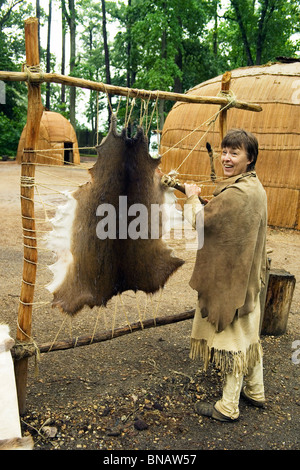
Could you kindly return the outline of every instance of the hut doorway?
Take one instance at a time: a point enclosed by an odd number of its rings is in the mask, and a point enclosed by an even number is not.
[[[73,143],[71,142],[64,142],[64,164],[74,163],[73,154]]]

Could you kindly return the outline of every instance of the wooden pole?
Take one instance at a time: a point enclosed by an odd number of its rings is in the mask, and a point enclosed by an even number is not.
[[[127,326],[101,333],[94,334],[93,336],[89,335],[84,335],[68,340],[63,340],[61,341],[45,343],[39,346],[39,353],[45,353],[63,350],[72,349],[76,347],[85,346],[106,341],[142,330],[166,325],[176,323],[194,318],[195,309],[184,312],[172,315],[150,319],[140,322],[133,323]],[[27,348],[23,348],[19,344],[15,344],[11,350],[13,357],[17,362],[21,356],[21,358],[33,356],[36,352],[35,346]]]
[[[27,70],[27,72],[16,72],[0,71],[0,80],[5,81],[22,81],[26,82],[29,79],[31,83],[36,83],[49,82],[89,89],[94,90],[112,95],[117,95],[134,98],[150,99],[152,100],[161,99],[165,100],[185,102],[189,103],[212,104],[224,106],[228,105],[228,99],[223,96],[212,97],[206,96],[199,96],[191,94],[183,94],[157,90],[153,91],[140,89],[136,89],[100,83],[75,77],[71,77],[54,73],[38,73]],[[233,105],[235,108],[258,112],[262,111],[262,107],[257,104],[236,100]]]
[[[291,306],[296,281],[295,276],[283,269],[271,269],[269,275],[263,320],[262,319],[261,335],[271,335],[278,336],[284,334],[287,328],[288,318]]]
[[[220,140],[222,141],[227,132],[227,111],[228,107],[222,111],[221,112],[219,116],[220,134]],[[221,86],[221,93],[224,95],[228,95],[229,97],[229,93],[231,78],[231,72],[225,72],[222,77]],[[224,108],[224,106],[221,107]]]
[[[31,334],[32,314],[32,308],[36,275],[37,259],[37,247],[34,214],[34,189],[35,167],[36,155],[34,151],[37,147],[39,132],[40,122],[43,110],[39,83],[33,83],[28,81],[28,96],[27,127],[21,169],[21,207],[24,250],[23,273],[18,314],[18,327],[16,337],[18,341],[30,341]],[[26,61],[28,66],[39,66],[38,22],[37,18],[30,18],[25,21],[25,37]],[[24,414],[25,410],[28,363],[26,358],[15,363],[15,370],[19,407],[20,414]]]

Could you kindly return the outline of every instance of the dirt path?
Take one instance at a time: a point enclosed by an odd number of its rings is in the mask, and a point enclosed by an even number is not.
[[[181,450],[194,451],[212,449],[252,450],[256,449],[283,450],[299,449],[299,385],[300,355],[295,348],[296,341],[300,341],[299,317],[300,311],[300,289],[297,283],[286,333],[280,337],[266,336],[262,337],[267,401],[266,409],[255,409],[241,399],[241,415],[238,421],[229,425],[202,418],[195,414],[193,406],[198,398],[216,401],[222,392],[219,373],[211,369],[205,374],[200,365],[189,360],[189,340],[191,320],[142,331],[106,342],[65,351],[43,354],[39,363],[39,374],[35,377],[35,360],[30,358],[28,383],[27,412],[22,418],[23,431],[32,433],[36,449],[49,450],[59,449],[68,450],[84,449],[97,450]],[[138,321],[140,313],[149,317],[182,312],[194,307],[195,295],[188,285],[193,266],[194,254],[186,250],[183,241],[172,240],[172,244],[177,254],[186,260],[186,264],[169,281],[160,300],[156,295],[146,306],[144,295],[138,296],[139,308],[135,297],[130,292],[122,296],[124,304],[120,303],[114,318],[115,302],[111,302],[105,313],[88,309],[79,314],[72,323],[63,321],[61,314],[50,307],[51,296],[44,287],[52,277],[45,267],[52,261],[51,254],[42,251],[40,255],[35,301],[39,303],[34,310],[33,323],[33,337],[38,344],[54,340],[60,328],[59,339],[92,333],[97,321],[97,332],[126,323],[124,313],[126,309],[129,321]],[[20,167],[14,163],[0,163],[1,186],[0,191],[1,230],[0,251],[0,321],[9,324],[14,338],[22,273],[23,257],[19,194]],[[268,243],[274,268],[284,268],[300,279],[300,233],[295,231],[268,229]],[[39,174],[40,181],[54,183],[57,176],[75,179],[76,184],[86,181],[85,169],[57,168]],[[42,218],[45,208],[51,216],[53,206],[44,205],[55,203],[60,199],[60,194],[44,192],[42,205],[35,215]],[[54,436],[46,437],[45,429]]]

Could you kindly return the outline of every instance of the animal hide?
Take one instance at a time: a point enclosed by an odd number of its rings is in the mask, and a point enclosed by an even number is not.
[[[0,451],[5,450],[11,450],[9,451],[16,450],[32,450],[34,445],[34,444],[33,440],[31,436],[25,436],[27,437],[20,438],[16,438],[10,439],[0,440]]]
[[[141,127],[133,138],[127,138],[125,129],[119,134],[116,130],[116,121],[114,115],[109,133],[97,148],[98,160],[90,171],[91,180],[69,195],[67,204],[59,210],[53,223],[54,229],[48,241],[48,246],[58,254],[57,262],[50,268],[54,275],[53,281],[48,288],[54,295],[53,304],[72,316],[86,305],[91,307],[104,305],[115,295],[129,290],[153,293],[163,287],[170,275],[185,262],[174,256],[161,237],[161,228],[156,238],[152,236],[153,225],[151,215],[151,205],[163,205],[165,188],[161,184],[157,168],[160,160],[152,158],[148,153],[147,142]],[[139,237],[128,236],[131,227],[137,229],[139,219],[133,217],[141,206],[148,209],[147,216],[143,218]],[[99,229],[103,235],[106,221],[108,236],[99,238]],[[106,215],[111,210],[110,217]]]

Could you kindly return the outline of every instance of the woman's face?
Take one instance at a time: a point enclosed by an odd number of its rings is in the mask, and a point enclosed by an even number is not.
[[[238,148],[224,147],[222,150],[221,160],[223,171],[225,177],[230,177],[238,175],[247,171],[248,164],[252,161],[247,159],[248,157],[244,147]]]

